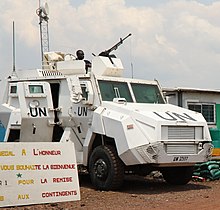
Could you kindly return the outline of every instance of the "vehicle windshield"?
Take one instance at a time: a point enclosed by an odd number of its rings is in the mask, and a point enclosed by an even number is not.
[[[104,101],[113,101],[114,98],[125,98],[127,102],[133,102],[132,95],[128,86],[128,82],[108,81],[102,80],[98,80],[98,82],[103,102]],[[130,83],[133,93],[133,94],[137,103],[164,103],[164,101],[157,85],[150,84]]]
[[[114,98],[125,98],[127,102],[133,102],[129,89],[127,83],[124,82],[108,81],[99,80],[98,82],[101,93],[102,99],[104,101],[113,101]]]
[[[164,103],[163,97],[162,96],[157,85],[149,84],[131,83],[131,86],[137,103]]]

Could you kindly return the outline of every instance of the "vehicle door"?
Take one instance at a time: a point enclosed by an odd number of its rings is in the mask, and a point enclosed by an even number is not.
[[[92,107],[94,98],[94,94],[91,82],[90,80],[79,79],[76,75],[75,77],[68,78],[68,82],[69,88],[71,91],[71,98],[72,104],[69,113],[72,117],[72,121],[74,121],[75,125],[73,128],[73,130],[77,138],[80,139],[82,145],[86,136],[88,129],[91,125],[91,123],[93,112]]]
[[[52,96],[51,94],[50,85],[48,82],[19,82],[17,87],[18,91],[18,95],[21,112],[21,118],[22,118],[21,122],[20,141],[23,142],[48,142],[52,141],[53,130],[54,122],[54,116]]]

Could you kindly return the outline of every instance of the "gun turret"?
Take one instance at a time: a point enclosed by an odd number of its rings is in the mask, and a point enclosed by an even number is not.
[[[124,39],[120,38],[120,41],[114,45],[114,46],[107,50],[103,51],[98,55],[100,56],[104,56],[109,57],[111,52],[114,50],[115,50],[122,44],[124,40],[128,38],[130,35],[131,37],[131,33],[129,34],[125,37],[123,38]]]

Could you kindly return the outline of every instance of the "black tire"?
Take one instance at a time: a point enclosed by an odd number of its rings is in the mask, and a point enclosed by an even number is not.
[[[123,184],[124,176],[124,165],[122,161],[119,158],[117,154],[116,149],[112,146],[106,146],[102,145],[97,147],[93,150],[93,151],[89,159],[89,170],[91,181],[94,187],[98,190],[104,190],[106,191],[119,189],[122,184]]]
[[[163,177],[167,183],[175,185],[184,185],[188,183],[192,178],[193,172],[194,167],[190,166],[186,167],[168,167],[161,170]]]

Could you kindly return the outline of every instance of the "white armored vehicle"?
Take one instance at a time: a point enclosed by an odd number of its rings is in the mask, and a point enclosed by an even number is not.
[[[8,79],[7,93],[0,110],[0,140],[6,142],[62,142],[71,141],[75,144],[77,164],[87,168],[90,174],[92,183],[98,190],[110,190],[119,188],[123,182],[124,176],[127,173],[146,175],[155,170],[160,170],[168,183],[175,184],[186,184],[191,179],[194,163],[207,161],[210,157],[212,148],[210,135],[206,122],[201,114],[172,105],[166,104],[159,85],[156,81],[151,81],[122,78],[123,68],[121,61],[109,53],[118,47],[124,39],[114,46],[114,47],[95,56],[91,63],[83,61],[83,54],[79,59],[60,52],[49,52],[44,54],[44,64],[43,69],[15,71]]]

